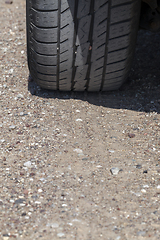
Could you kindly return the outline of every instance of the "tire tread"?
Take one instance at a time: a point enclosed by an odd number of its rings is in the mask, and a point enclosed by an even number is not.
[[[138,25],[140,4],[140,0],[61,0],[27,0],[27,41],[28,63],[31,74],[38,84],[42,87],[55,90],[68,91],[72,90],[77,91],[82,91],[86,90],[91,91],[108,91],[118,89],[126,79],[130,68],[136,39],[136,34],[138,29]]]

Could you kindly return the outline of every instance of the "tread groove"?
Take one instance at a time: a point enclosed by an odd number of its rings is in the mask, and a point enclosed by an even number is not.
[[[112,0],[109,0],[108,3],[108,13],[107,28],[106,41],[105,50],[105,54],[103,66],[102,81],[100,90],[102,91],[105,79],[106,72],[107,66],[107,62],[108,58],[107,54],[108,56],[108,46],[109,40],[110,28],[111,12],[111,8]]]
[[[32,6],[31,9],[32,10],[34,10],[38,12],[43,13],[54,12],[58,10],[59,9],[47,10],[41,10],[36,8]]]
[[[59,0],[58,3],[58,27],[57,31],[58,29],[57,38],[57,90],[59,90],[59,76],[60,72],[59,74],[60,70],[60,29],[61,21],[60,23],[61,19],[60,21],[61,15],[61,0]]]
[[[127,1],[126,3],[122,3],[112,6],[112,8],[114,8],[124,6],[129,5],[133,3],[133,1]]]
[[[52,55],[51,55],[39,53],[34,49],[31,47],[31,50],[35,52],[37,54],[41,56],[52,57],[58,56],[56,55],[58,54]]]
[[[31,24],[32,26],[37,28],[38,29],[45,30],[52,29],[56,29],[57,27],[58,26],[52,27],[42,27],[35,25],[32,21]]]
[[[57,44],[57,42],[44,42],[43,40],[43,42],[36,39],[32,36],[32,37],[34,40],[35,41],[42,44]]]
[[[71,85],[71,90],[74,90],[74,86],[75,82],[74,81],[76,72],[76,68],[75,64],[76,60],[76,53],[77,51],[76,40],[78,32],[78,21],[77,16],[78,10],[79,0],[75,1],[74,17],[74,24],[75,28],[74,26],[73,42],[73,55],[72,66],[72,70]]]
[[[121,21],[115,22],[110,24],[110,26],[112,26],[123,23],[129,22],[133,19],[131,18]]]
[[[108,55],[110,53],[114,53],[119,51],[128,49],[129,46],[122,48],[114,50],[115,51],[108,51]]]
[[[87,58],[88,68],[86,78],[87,79],[86,86],[86,90],[88,90],[90,80],[91,66],[92,49],[93,41],[93,37],[94,21],[94,12],[95,2],[96,0],[91,1],[93,0],[91,0],[90,12],[92,16],[91,20],[91,24],[89,36],[89,41],[91,50],[89,51],[88,60]]]

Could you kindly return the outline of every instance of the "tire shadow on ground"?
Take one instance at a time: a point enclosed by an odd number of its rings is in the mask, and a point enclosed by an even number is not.
[[[160,46],[159,41],[160,37],[160,33],[151,33],[146,31],[140,30],[138,36],[135,54],[131,71],[129,77],[127,81],[118,91],[106,92],[95,93],[87,92],[64,92],[45,90],[38,87],[35,82],[28,82],[28,89],[31,93],[31,94],[46,98],[71,99],[78,99],[83,101],[87,101],[92,104],[108,108],[121,109],[126,109],[135,111],[150,112],[155,112],[160,113],[160,69],[159,65],[160,57]]]

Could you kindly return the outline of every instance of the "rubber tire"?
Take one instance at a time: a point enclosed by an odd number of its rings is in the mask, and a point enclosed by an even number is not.
[[[135,47],[136,39],[139,23],[140,9],[141,1],[137,0],[26,0],[27,34],[27,43],[28,63],[31,76],[37,83],[40,87],[53,90],[57,90],[68,91],[72,90],[77,91],[108,91],[118,89],[127,78],[131,65]]]

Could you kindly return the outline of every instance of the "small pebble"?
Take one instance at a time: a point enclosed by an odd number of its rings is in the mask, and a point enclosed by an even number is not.
[[[25,97],[21,94],[19,94],[18,93],[17,98],[23,98]]]
[[[48,227],[57,228],[59,227],[59,224],[57,223],[49,223],[45,225]]]
[[[143,236],[147,233],[144,231],[140,231],[136,233],[138,234],[137,235],[139,236]]]
[[[24,163],[24,166],[30,168],[32,164],[31,161],[28,161]]]
[[[11,68],[8,72],[8,74],[12,74],[14,70],[12,69]]]
[[[20,173],[20,176],[24,176],[25,174],[24,170],[23,172],[22,170]]]
[[[102,166],[100,165],[95,166],[98,168],[102,168]]]
[[[57,236],[58,237],[60,238],[65,236],[65,234],[63,233],[58,233]]]
[[[20,203],[19,206],[23,207],[27,204],[24,203]]]
[[[79,157],[83,156],[84,154],[83,153],[79,153],[78,156]]]
[[[72,223],[68,223],[68,225],[72,226],[73,224]]]
[[[76,119],[76,122],[82,122],[84,120],[80,119]]]
[[[80,154],[84,152],[80,149],[74,149],[73,151]]]
[[[9,129],[13,129],[12,130],[16,128],[16,126],[14,125],[9,126]]]
[[[120,240],[121,238],[121,236],[117,236],[116,239],[116,240]]]
[[[137,169],[141,169],[142,167],[142,165],[138,164],[136,166]]]
[[[143,193],[146,193],[146,190],[145,189],[141,189],[142,194]]]
[[[135,136],[136,135],[132,133],[128,133],[128,137],[130,138],[134,138]]]
[[[26,212],[24,212],[20,215],[22,216],[26,216]]]
[[[6,0],[5,3],[8,4],[12,4],[14,2],[11,0]]]
[[[36,175],[35,173],[31,172],[29,176],[32,177]]]
[[[9,237],[5,236],[3,236],[3,240],[9,240]]]
[[[109,150],[109,153],[114,153],[116,151],[112,150]]]
[[[75,219],[72,220],[72,222],[81,222],[81,220],[75,218]]]
[[[52,223],[50,226],[53,228],[58,228],[59,226],[59,224],[57,223]]]
[[[71,166],[69,164],[68,169],[71,170]]]
[[[23,204],[25,200],[26,199],[20,198],[16,200],[15,203],[16,204]],[[24,203],[24,205],[25,205],[25,204]]]
[[[28,190],[27,189],[23,189],[25,190],[23,191],[24,195],[28,195]]]
[[[42,189],[38,189],[39,194],[40,193],[44,191]]]
[[[111,168],[110,170],[112,174],[113,175],[117,175],[119,173],[120,169],[116,167]]]

